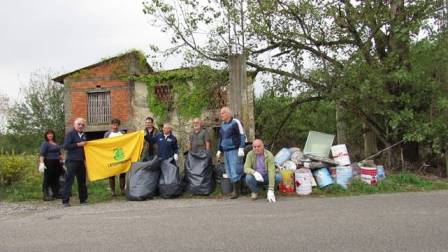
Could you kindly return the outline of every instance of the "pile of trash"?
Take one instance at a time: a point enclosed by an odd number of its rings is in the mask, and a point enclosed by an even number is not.
[[[278,168],[282,177],[282,181],[279,186],[280,193],[296,193],[300,195],[309,195],[312,191],[312,187],[324,188],[335,183],[346,189],[354,177],[360,177],[361,180],[371,185],[375,185],[381,180],[385,179],[385,174],[384,167],[380,165],[375,165],[373,161],[369,160],[357,163],[351,163],[349,155],[346,145],[342,144],[332,146],[335,135],[332,135],[314,131],[310,131],[303,151],[297,147],[289,148],[283,148],[274,156],[275,164]]]

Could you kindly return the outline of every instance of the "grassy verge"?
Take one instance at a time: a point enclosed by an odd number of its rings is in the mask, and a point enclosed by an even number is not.
[[[386,180],[382,181],[376,186],[370,186],[359,180],[355,179],[347,189],[335,184],[322,189],[314,187],[311,196],[323,197],[324,196],[344,196],[380,193],[407,192],[424,191],[448,189],[448,180],[444,179],[430,179],[407,172],[403,172],[396,174],[388,174]],[[16,202],[25,201],[40,201],[42,198],[41,186],[42,182],[42,174],[38,173],[32,157],[29,157],[29,165],[27,165],[20,179],[9,186],[3,185],[0,186],[0,201]],[[107,179],[104,180],[88,183],[89,203],[101,202],[113,200],[125,200],[125,196],[112,197],[108,188],[108,182]],[[193,196],[189,194],[184,194],[181,198],[209,198],[218,199],[223,197],[218,185],[215,190],[210,196]],[[77,186],[75,182],[72,189],[73,198],[73,202],[77,203]],[[289,196],[297,196],[294,193]]]
[[[334,184],[322,189],[314,187],[312,195],[321,196],[343,196],[358,195],[378,193],[410,192],[425,191],[448,189],[448,180],[444,179],[430,179],[405,171],[397,174],[388,175],[384,181],[380,181],[377,186],[372,186],[365,183],[358,179],[354,179],[347,189],[345,189],[339,185]]]

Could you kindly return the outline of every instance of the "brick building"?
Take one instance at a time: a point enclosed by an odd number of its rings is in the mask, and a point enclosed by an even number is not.
[[[64,91],[65,125],[66,132],[71,129],[74,119],[78,117],[86,118],[87,124],[85,131],[90,140],[102,138],[105,131],[109,130],[111,120],[116,117],[122,121],[121,128],[130,132],[144,128],[146,116],[155,116],[148,107],[148,92],[146,83],[130,80],[130,76],[142,76],[155,73],[147,63],[145,58],[139,51],[132,51],[65,74],[52,79],[66,86]],[[225,90],[221,95],[223,100],[220,105],[237,104],[243,109],[242,116],[236,116],[242,120],[250,141],[254,139],[253,96],[253,88],[252,81],[248,81],[243,90],[236,90],[234,97]],[[174,132],[178,139],[181,149],[185,150],[188,143],[188,136],[192,130],[190,121],[184,121],[179,118],[174,107],[169,117],[174,127]],[[206,121],[206,125],[211,129],[212,146],[215,146],[217,129],[220,123],[219,116],[219,108],[212,108],[203,111],[202,118]],[[162,100],[168,91],[163,83],[155,88],[155,92]],[[156,124],[163,123],[155,120]],[[236,99],[236,102],[229,102]]]

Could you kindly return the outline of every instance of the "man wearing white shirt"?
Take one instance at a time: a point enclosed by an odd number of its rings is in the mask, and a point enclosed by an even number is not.
[[[111,130],[107,131],[104,135],[104,138],[108,138],[120,136],[124,134],[124,132],[119,130],[119,129],[121,122],[119,119],[113,119],[111,122]],[[116,196],[115,187],[115,176],[111,176],[113,177],[109,177],[109,184],[112,196]],[[119,175],[120,179],[120,189],[122,194],[124,194],[125,186],[125,173],[123,173]]]

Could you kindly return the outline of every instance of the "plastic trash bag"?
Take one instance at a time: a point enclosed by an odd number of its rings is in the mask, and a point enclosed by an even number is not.
[[[285,169],[286,169],[294,171],[297,169],[297,165],[292,161],[290,160],[288,160],[284,162],[282,166],[284,170]]]
[[[161,197],[166,198],[170,198],[179,196],[182,192],[182,183],[181,181],[178,167],[173,163],[173,158],[169,158],[161,162],[161,172],[159,180],[159,193]]]
[[[302,164],[303,154],[303,152],[298,148],[291,148],[289,149],[292,154],[291,155],[291,161],[292,161],[297,165]]]
[[[227,173],[226,172],[225,168],[225,164],[222,162],[218,162],[213,168],[213,170],[214,178],[217,184],[221,183],[222,177],[223,179],[223,174]]]
[[[286,161],[290,159],[291,155],[291,153],[288,148],[283,148],[275,155],[274,160],[276,165],[278,166],[282,166],[282,164]]]
[[[184,180],[186,184],[185,189],[186,191],[195,195],[208,195],[213,192],[215,187],[215,183],[213,177],[213,169],[211,159],[207,152],[203,151],[195,153],[189,152],[186,157],[184,165],[185,169],[185,176]]]
[[[155,157],[154,159],[149,161],[143,162],[137,162],[133,163],[127,174],[126,196],[128,200],[133,201],[140,201],[153,198],[157,192],[157,188],[160,175],[160,161]]]

